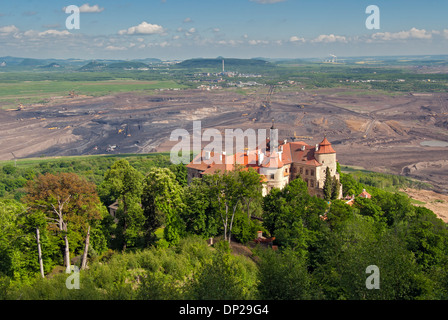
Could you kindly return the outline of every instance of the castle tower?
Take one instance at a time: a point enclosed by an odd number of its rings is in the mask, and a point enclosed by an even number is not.
[[[335,171],[336,173],[336,152],[332,147],[331,143],[328,141],[326,137],[325,137],[323,141],[319,144],[316,146],[315,155],[316,160],[320,163],[327,167],[327,166],[335,170],[331,170],[333,174]]]
[[[339,175],[337,172],[337,166],[336,151],[332,147],[331,143],[325,138],[321,143],[317,145],[314,154],[316,160],[321,164],[322,164],[316,172],[316,179],[320,188],[322,188],[324,184],[325,180],[325,176],[326,168],[328,167],[330,168],[331,176],[336,176],[339,181]]]

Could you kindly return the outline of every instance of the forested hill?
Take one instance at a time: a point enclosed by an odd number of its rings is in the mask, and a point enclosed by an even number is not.
[[[249,59],[223,58],[217,57],[219,58],[209,59],[201,58],[186,60],[182,62],[177,65],[178,67],[187,68],[197,69],[202,68],[213,68],[222,71],[222,63],[224,59],[225,65],[225,71],[232,71],[239,70],[242,68],[273,68],[274,64],[264,60],[256,59]]]
[[[148,65],[142,62],[129,61],[110,63],[112,64],[101,63],[103,62],[92,61],[79,69],[79,71],[91,71],[112,70],[120,70],[133,69],[148,68]]]
[[[414,205],[408,196],[395,191],[405,186],[417,187],[414,182],[389,175],[358,172],[344,173],[338,165],[344,195],[359,195],[365,189],[372,198],[356,197],[351,204],[338,200],[339,186],[326,181],[332,188],[331,196],[325,200],[309,195],[306,182],[299,178],[291,181],[282,190],[274,188],[263,198],[259,175],[254,169],[229,171],[222,174],[206,175],[187,184],[187,168],[183,165],[171,164],[169,154],[144,155],[100,156],[26,160],[0,164],[0,300],[97,300],[338,300],[448,300],[448,225],[426,208]],[[69,279],[66,270],[73,266],[80,268],[79,290],[67,284]],[[266,241],[258,244],[258,231],[263,231]],[[212,247],[206,243],[211,237],[214,243]]]

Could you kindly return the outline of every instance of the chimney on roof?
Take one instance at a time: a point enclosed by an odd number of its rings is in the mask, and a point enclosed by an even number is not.
[[[315,151],[319,151],[319,146],[320,145],[316,144]]]
[[[284,142],[284,144],[287,144],[287,139],[285,139]]]
[[[302,145],[301,150],[304,151],[305,151],[305,145]]]

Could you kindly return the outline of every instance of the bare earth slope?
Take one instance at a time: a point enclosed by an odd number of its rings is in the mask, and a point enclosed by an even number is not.
[[[227,128],[256,129],[269,129],[274,118],[281,139],[297,138],[311,144],[320,143],[325,133],[338,153],[338,159],[341,164],[360,166],[366,169],[407,175],[434,184],[437,191],[448,192],[448,147],[438,144],[427,146],[420,144],[435,141],[448,142],[448,94],[405,94],[385,95],[374,92],[334,89],[305,91],[297,87],[274,93],[271,105],[263,105],[267,90],[260,89],[256,94],[239,94],[232,90],[203,91],[199,90],[161,91],[150,94],[126,93],[102,97],[81,97],[59,100],[43,105],[26,106],[23,111],[10,111],[0,110],[0,160],[19,158],[42,156],[59,156],[116,153],[147,153],[157,151],[169,151],[176,142],[169,142],[171,131],[182,128],[192,133],[192,121],[202,120],[202,128],[216,128],[222,131]]]

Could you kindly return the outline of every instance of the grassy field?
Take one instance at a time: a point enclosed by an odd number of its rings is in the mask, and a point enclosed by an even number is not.
[[[122,92],[143,91],[159,89],[184,88],[184,86],[170,80],[160,81],[144,81],[123,79],[125,80],[87,81],[82,82],[78,81],[24,81],[16,83],[0,83],[0,108],[4,109],[17,107],[20,104],[44,103],[53,97],[67,96],[72,89],[78,95],[99,96]]]
[[[51,157],[31,158],[23,159],[19,159],[15,162],[12,160],[4,160],[0,161],[0,166],[3,166],[9,164],[15,165],[19,168],[30,168],[35,166],[41,163],[48,163],[60,161],[69,162],[69,161],[86,160],[100,158],[123,159],[132,160],[130,159],[145,158],[149,159],[156,157],[160,155],[170,157],[169,151],[164,153],[137,154],[124,154],[102,155],[87,155],[83,156]]]

